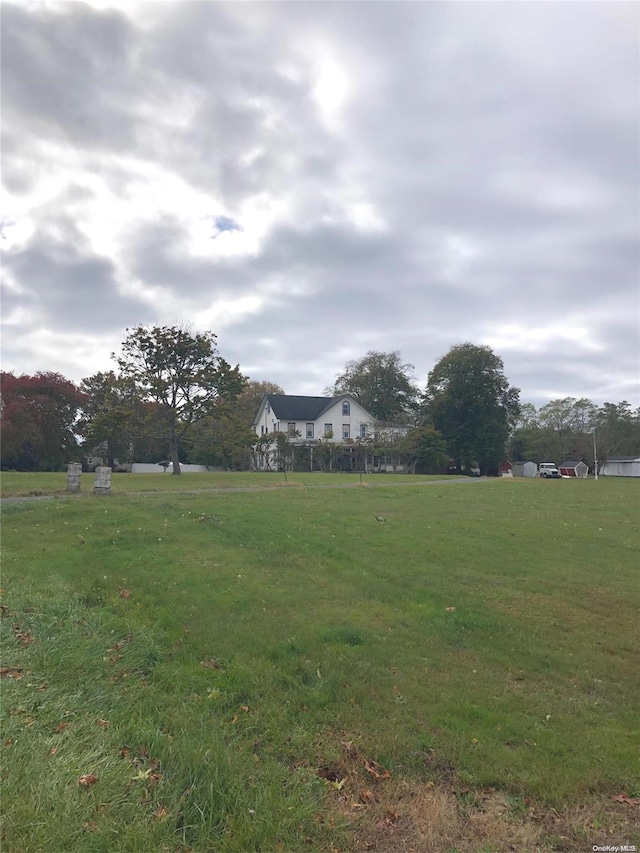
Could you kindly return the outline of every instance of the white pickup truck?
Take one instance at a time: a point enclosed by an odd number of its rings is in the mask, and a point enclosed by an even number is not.
[[[539,464],[539,476],[542,478],[553,478],[555,479],[563,477],[554,463],[545,462]]]

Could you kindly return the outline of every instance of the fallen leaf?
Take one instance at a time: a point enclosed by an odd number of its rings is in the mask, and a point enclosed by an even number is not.
[[[129,599],[131,596],[131,592],[127,589],[120,589],[119,594],[120,597],[124,599]]]
[[[23,647],[30,645],[34,640],[33,636],[26,630],[22,631],[19,625],[14,625],[13,630],[16,637],[20,642]]]
[[[110,725],[110,721],[104,719],[100,719],[97,721],[97,725],[102,728],[109,728],[111,724]]]
[[[204,660],[200,662],[202,666],[216,670],[222,669],[223,668],[221,664],[214,660],[210,659],[211,660]]]
[[[241,705],[240,708],[243,712],[248,713],[250,709],[248,705]]]
[[[86,774],[79,777],[78,782],[79,786],[86,788],[90,787],[97,783],[98,779],[94,774]]]
[[[83,824],[83,828],[88,832],[92,832],[96,830],[97,828],[97,824],[94,820],[90,822],[84,822]]]
[[[234,715],[231,720],[231,723],[234,724],[239,720],[238,715]]]
[[[11,678],[18,679],[22,678],[23,674],[23,670],[21,668],[1,667],[0,670],[0,677],[7,677]]]
[[[4,604],[0,604],[0,616],[4,617],[8,615],[9,611],[8,605]]]
[[[61,722],[56,726],[55,731],[58,733],[62,733],[69,725],[69,724],[65,722]]]
[[[124,746],[120,749],[119,753],[120,757],[124,759],[128,757],[131,751],[131,750],[128,746]]]
[[[448,612],[452,612],[456,611],[456,607],[454,606],[450,606],[445,608],[445,610]]]
[[[630,798],[626,792],[623,792],[617,795],[612,795],[612,799],[617,802],[624,803],[629,805],[640,806],[640,798]]]
[[[152,814],[153,818],[157,821],[161,821],[165,819],[169,816],[169,811],[164,805],[160,805]]]
[[[150,769],[145,770],[141,770],[135,775],[132,778],[133,781],[146,781],[152,773]]]
[[[389,771],[385,769],[376,761],[369,761],[365,758],[363,760],[364,768],[376,781],[382,779],[390,778],[391,775]]]
[[[372,791],[367,789],[360,792],[360,801],[365,804],[370,804],[376,802],[376,798]]]
[[[399,817],[399,815],[391,810],[387,810],[385,814],[384,823],[387,825],[391,825],[396,823]]]
[[[51,748],[48,754],[50,755],[54,755],[58,752],[57,747],[51,747]]]
[[[3,746],[5,747],[9,747],[11,746],[13,742],[11,739],[7,739],[4,743]]]

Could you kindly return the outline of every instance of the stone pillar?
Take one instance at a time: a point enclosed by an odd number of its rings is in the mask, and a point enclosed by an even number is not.
[[[110,495],[111,481],[112,467],[100,466],[95,469],[94,494],[97,495]]]
[[[68,463],[67,491],[72,493],[76,493],[80,492],[81,486],[81,479],[82,467],[81,463],[73,462],[75,463]]]

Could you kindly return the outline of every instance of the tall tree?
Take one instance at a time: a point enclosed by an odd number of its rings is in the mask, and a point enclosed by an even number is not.
[[[82,380],[81,389],[85,396],[82,415],[78,425],[78,430],[85,440],[85,446],[90,450],[102,447],[106,453],[108,465],[113,466],[116,458],[121,462],[127,461],[132,456],[133,448],[132,421],[137,408],[133,395],[132,383],[125,383],[112,371],[97,373]]]
[[[344,371],[336,377],[334,385],[326,389],[327,393],[334,395],[346,393],[352,394],[377,420],[385,422],[405,422],[416,414],[419,391],[412,374],[414,365],[402,362],[400,351],[387,353],[374,351],[370,351],[362,358],[347,362]]]
[[[259,381],[249,379],[248,378],[242,391],[231,407],[234,416],[247,426],[251,425],[257,413],[261,400],[265,394],[275,394],[282,395],[286,393],[281,386],[276,383],[269,381]]]
[[[435,366],[429,375],[426,394],[426,409],[433,426],[445,439],[448,450],[460,468],[469,469],[475,461],[483,473],[496,467],[504,457],[506,442],[519,413],[519,389],[510,386],[504,374],[503,362],[489,347],[465,343],[454,347]]]
[[[284,390],[275,382],[247,380],[241,393],[236,399],[219,407],[214,417],[206,417],[193,427],[185,443],[189,461],[201,464],[219,466],[234,470],[251,468],[254,457],[253,447],[257,437],[251,426],[264,394],[285,394]]]
[[[234,369],[217,354],[216,334],[208,332],[195,334],[182,327],[139,326],[131,330],[122,345],[122,355],[114,356],[124,379],[131,382],[140,400],[152,404],[154,417],[162,424],[168,444],[174,474],[180,474],[179,449],[180,440],[195,423],[216,414],[216,407],[235,399],[240,394],[245,381],[237,365]]]
[[[75,434],[76,423],[83,396],[77,386],[57,372],[40,372],[33,375],[16,376],[11,373],[1,373],[1,410],[0,425],[2,444],[2,468],[12,467],[21,470],[61,470],[70,457],[78,458],[78,446]]]
[[[442,436],[432,426],[418,428],[408,433],[404,439],[403,448],[406,462],[411,472],[426,473],[437,473],[446,469],[448,458],[446,444]]]
[[[640,408],[632,410],[631,405],[626,400],[616,404],[606,403],[598,409],[594,417],[594,427],[597,438],[597,456],[600,463],[606,462],[609,457],[617,455],[635,455],[640,453]]]

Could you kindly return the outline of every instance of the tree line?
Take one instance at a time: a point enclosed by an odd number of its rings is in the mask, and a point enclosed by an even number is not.
[[[180,473],[180,461],[242,470],[255,466],[256,454],[275,448],[282,461],[288,452],[286,436],[258,438],[250,427],[264,393],[285,394],[277,383],[252,381],[220,356],[214,333],[194,333],[184,327],[140,326],[128,330],[120,352],[112,355],[118,370],[95,373],[76,385],[58,373],[42,372],[31,375],[1,374],[1,468],[21,470],[62,470],[68,461],[81,461],[96,453],[112,465],[132,461],[172,464],[174,474]],[[348,443],[349,466],[357,465],[368,455],[383,454],[395,465],[426,473],[448,470],[493,472],[504,458],[561,461],[566,457],[591,461],[594,429],[597,436],[597,457],[603,462],[608,456],[638,453],[640,446],[640,411],[623,402],[599,407],[586,399],[553,400],[539,409],[519,401],[519,390],[508,383],[502,360],[488,347],[465,343],[453,347],[434,366],[423,389],[417,384],[412,364],[404,363],[399,352],[368,352],[364,357],[348,362],[325,392],[328,396],[350,392],[376,420],[374,435]],[[314,449],[316,463],[326,470],[340,468],[346,447],[322,440]]]

